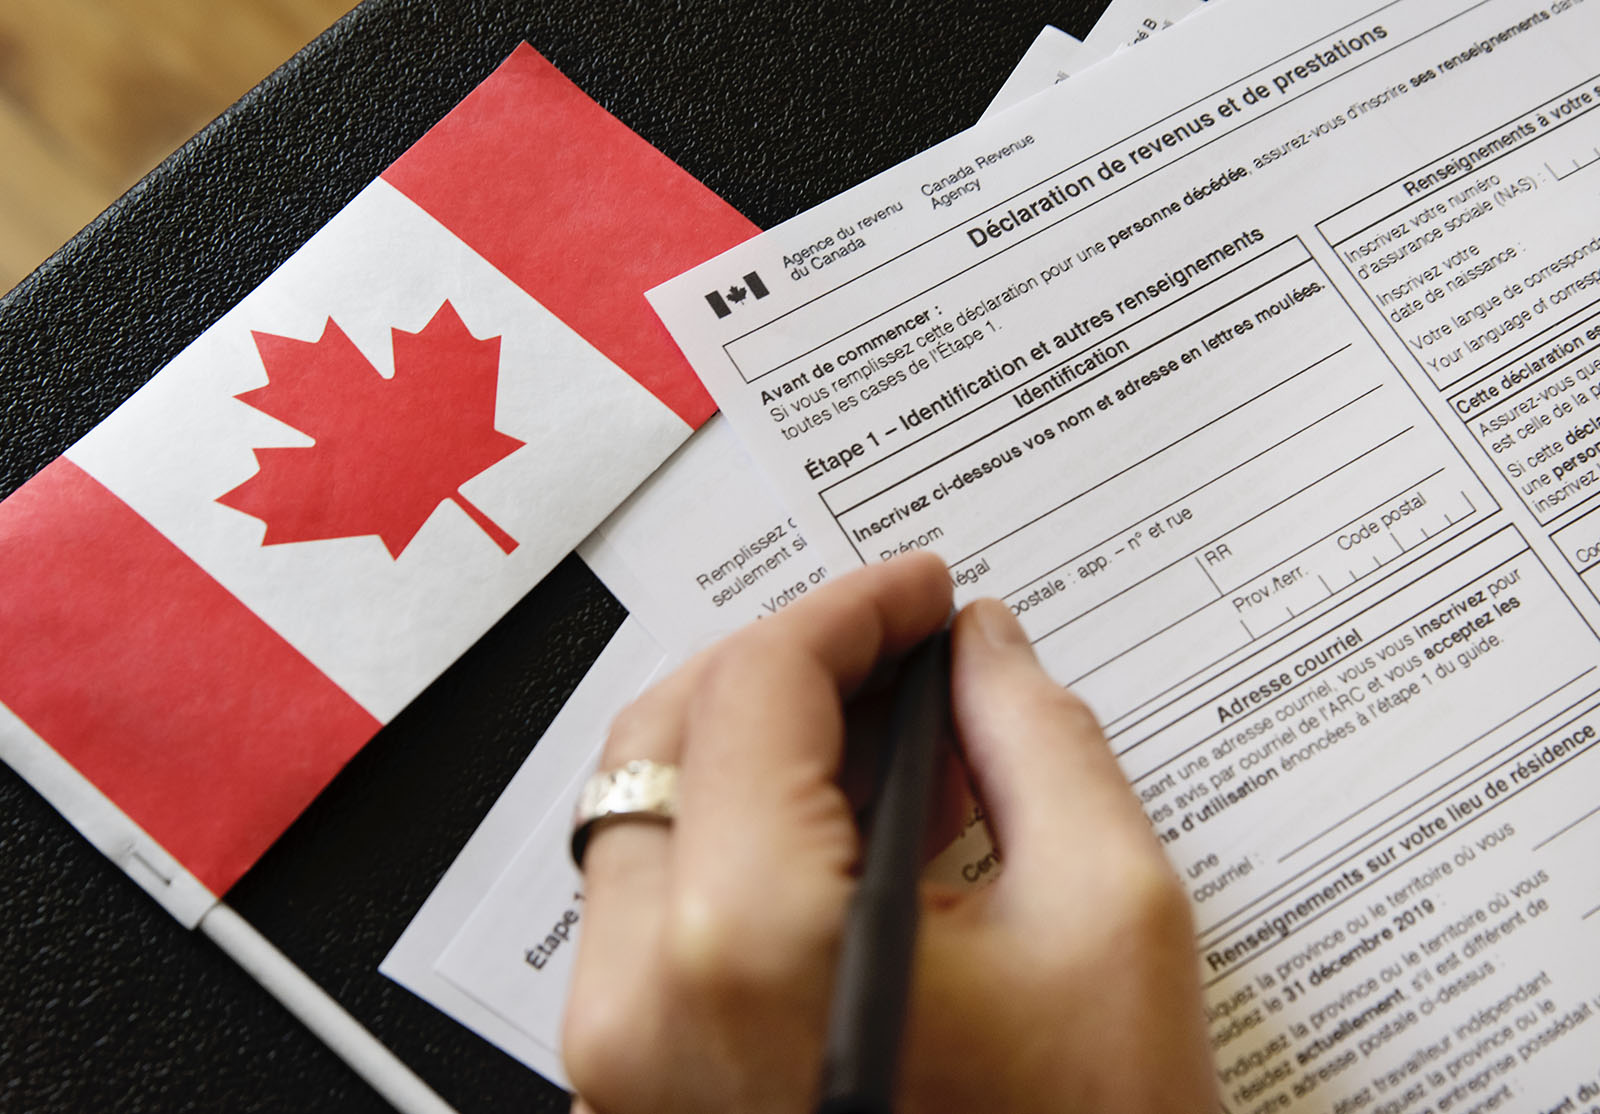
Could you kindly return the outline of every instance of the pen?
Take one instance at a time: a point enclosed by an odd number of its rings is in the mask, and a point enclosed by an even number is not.
[[[818,1114],[889,1114],[905,1018],[918,920],[918,873],[941,744],[949,724],[950,638],[948,627],[920,643],[905,660],[897,680],[886,743],[886,768],[880,783],[860,879],[847,915],[825,1038]]]

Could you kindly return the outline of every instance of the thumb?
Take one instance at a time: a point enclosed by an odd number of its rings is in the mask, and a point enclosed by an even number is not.
[[[1122,852],[1109,857],[1123,860],[1128,852],[1160,858],[1159,846],[1092,712],[1082,700],[1053,681],[1043,670],[1021,625],[1001,601],[984,598],[960,611],[952,630],[952,703],[956,729],[1006,867],[1002,882],[1008,891],[1035,895],[1058,893],[1098,855],[1085,855],[1087,849]]]

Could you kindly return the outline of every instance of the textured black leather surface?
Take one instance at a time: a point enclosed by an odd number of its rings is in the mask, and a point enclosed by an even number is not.
[[[616,3],[609,0],[369,0],[191,141],[0,302],[0,497],[8,493],[83,434],[266,275],[523,40],[528,40],[599,101],[763,227],[780,221],[973,122],[1044,22],[1083,35],[1103,4],[918,2],[794,4]],[[623,616],[619,607],[576,559],[569,559],[368,746],[228,898],[236,907],[464,1112],[565,1110],[566,1096],[377,974],[376,966]],[[205,939],[182,930],[99,855],[9,770],[0,769],[0,1111],[381,1110],[384,1104]]]

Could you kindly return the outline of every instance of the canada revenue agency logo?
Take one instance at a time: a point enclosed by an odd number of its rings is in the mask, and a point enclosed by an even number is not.
[[[769,291],[757,272],[752,271],[743,276],[743,285],[733,284],[724,291],[715,290],[706,294],[705,298],[719,319],[727,317],[733,312],[733,308],[742,304],[751,297],[758,300],[767,296]]]

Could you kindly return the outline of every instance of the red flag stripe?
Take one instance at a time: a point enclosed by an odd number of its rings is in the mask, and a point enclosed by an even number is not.
[[[696,429],[717,408],[643,297],[643,292],[749,238],[758,230],[752,223],[600,107],[525,43],[487,81],[382,174],[383,179],[409,197]],[[486,130],[508,138],[502,146],[482,142]]]
[[[140,516],[72,462],[60,457],[0,506],[0,700],[210,888],[219,895],[238,879],[381,724]]]

